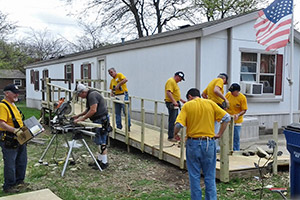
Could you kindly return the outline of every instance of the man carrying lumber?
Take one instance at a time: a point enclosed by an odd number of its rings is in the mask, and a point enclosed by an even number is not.
[[[96,133],[95,142],[99,149],[99,154],[97,158],[98,163],[102,169],[106,169],[108,167],[107,150],[107,141],[108,133],[112,130],[110,125],[108,112],[105,99],[101,95],[98,91],[88,89],[84,84],[78,84],[75,90],[78,96],[82,98],[87,98],[86,105],[86,110],[78,115],[73,116],[74,119],[74,123],[80,122],[85,120],[89,118],[93,123],[102,124],[102,128],[96,128]],[[89,166],[93,166],[93,169],[98,169],[96,163],[90,163]]]
[[[205,199],[217,200],[217,196],[215,179],[216,167],[216,144],[214,140],[221,137],[230,119],[230,115],[227,113],[211,100],[201,99],[199,89],[193,88],[187,92],[186,97],[189,100],[184,105],[175,122],[175,134],[176,136],[183,126],[187,126],[186,137],[186,161],[189,175],[191,195],[191,200],[197,200],[202,199],[202,193],[200,185],[201,171],[203,172],[205,185]],[[223,121],[216,136],[214,132],[214,121]]]

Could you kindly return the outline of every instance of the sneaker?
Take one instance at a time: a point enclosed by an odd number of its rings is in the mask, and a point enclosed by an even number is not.
[[[97,167],[96,163],[93,161],[89,163],[88,166],[92,166],[90,167],[96,166]],[[103,163],[97,159],[96,159],[99,165],[101,164],[99,163]]]
[[[130,127],[128,127],[128,132],[130,132]]]
[[[4,189],[3,192],[6,193],[17,193],[21,191],[17,188],[15,187],[11,187],[7,189]]]
[[[174,138],[169,138],[168,141],[172,142],[176,142],[178,141]]]

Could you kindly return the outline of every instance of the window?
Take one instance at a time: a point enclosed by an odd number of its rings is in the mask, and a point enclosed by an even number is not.
[[[30,70],[30,76],[31,84],[34,84],[35,80],[34,82],[34,70]]]
[[[70,80],[71,80],[71,83],[73,83],[73,64],[69,64],[65,65],[65,79]],[[64,82],[67,83],[67,81]]]
[[[91,64],[85,64],[81,65],[81,79],[85,80],[83,79],[91,80]],[[91,86],[91,82],[88,82],[88,85]]]
[[[282,55],[255,53],[241,52],[241,72],[240,81],[244,81],[262,83],[263,85],[263,94],[270,94],[281,95],[282,72]]]
[[[22,86],[22,80],[18,79],[14,79],[14,84],[17,86]]]
[[[39,71],[34,71],[34,82],[35,80],[34,85],[34,90],[38,91],[39,89]]]

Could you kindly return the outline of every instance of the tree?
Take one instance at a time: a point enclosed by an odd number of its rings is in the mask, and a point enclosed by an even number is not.
[[[42,31],[35,31],[31,28],[31,32],[28,33],[28,37],[25,37],[22,42],[18,44],[26,54],[33,58],[37,60],[45,60],[50,58],[57,57],[64,55],[67,51],[67,45],[64,39],[62,38],[57,38],[53,37],[51,33],[46,29]]]
[[[78,36],[75,42],[69,41],[69,40],[65,38],[65,39],[69,44],[69,50],[72,52],[78,52],[82,51],[87,50],[98,48],[102,46],[106,45],[106,43],[101,42],[102,38],[101,28],[98,25],[91,23],[88,24],[83,22],[80,22],[79,26],[83,29],[83,33],[84,32],[82,36]]]
[[[1,40],[5,40],[7,36],[8,35],[14,32],[16,28],[16,26],[15,22],[12,22],[8,20],[8,15],[3,13],[0,10],[0,38]]]
[[[95,12],[97,16],[96,17],[97,20],[100,20],[100,28],[108,27],[118,32],[121,32],[125,35],[130,35],[136,32],[139,38],[157,33],[161,33],[167,25],[168,22],[174,19],[180,18],[184,13],[185,9],[187,8],[191,1],[185,0],[167,0],[163,1],[159,0],[90,0],[84,11],[78,14],[80,20],[85,20],[84,17],[86,13]],[[72,3],[72,0],[66,0],[71,3]]]
[[[25,53],[22,50],[17,44],[9,44],[2,40],[0,40],[0,69],[17,69],[24,73],[25,75],[25,71],[24,66],[35,61],[33,59]]]
[[[256,9],[261,5],[262,5],[267,2],[265,1],[267,0],[196,0],[196,4],[195,7],[201,10],[203,15],[207,18],[207,21],[211,21],[219,19],[222,19],[229,16],[245,13]]]

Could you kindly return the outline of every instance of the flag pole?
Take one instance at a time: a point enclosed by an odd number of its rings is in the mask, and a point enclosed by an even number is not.
[[[294,52],[294,4],[293,7],[292,14],[291,31],[291,40],[290,57],[290,67],[288,80],[290,88],[290,109],[289,113],[290,119],[290,123],[293,123],[293,75],[293,70]]]

